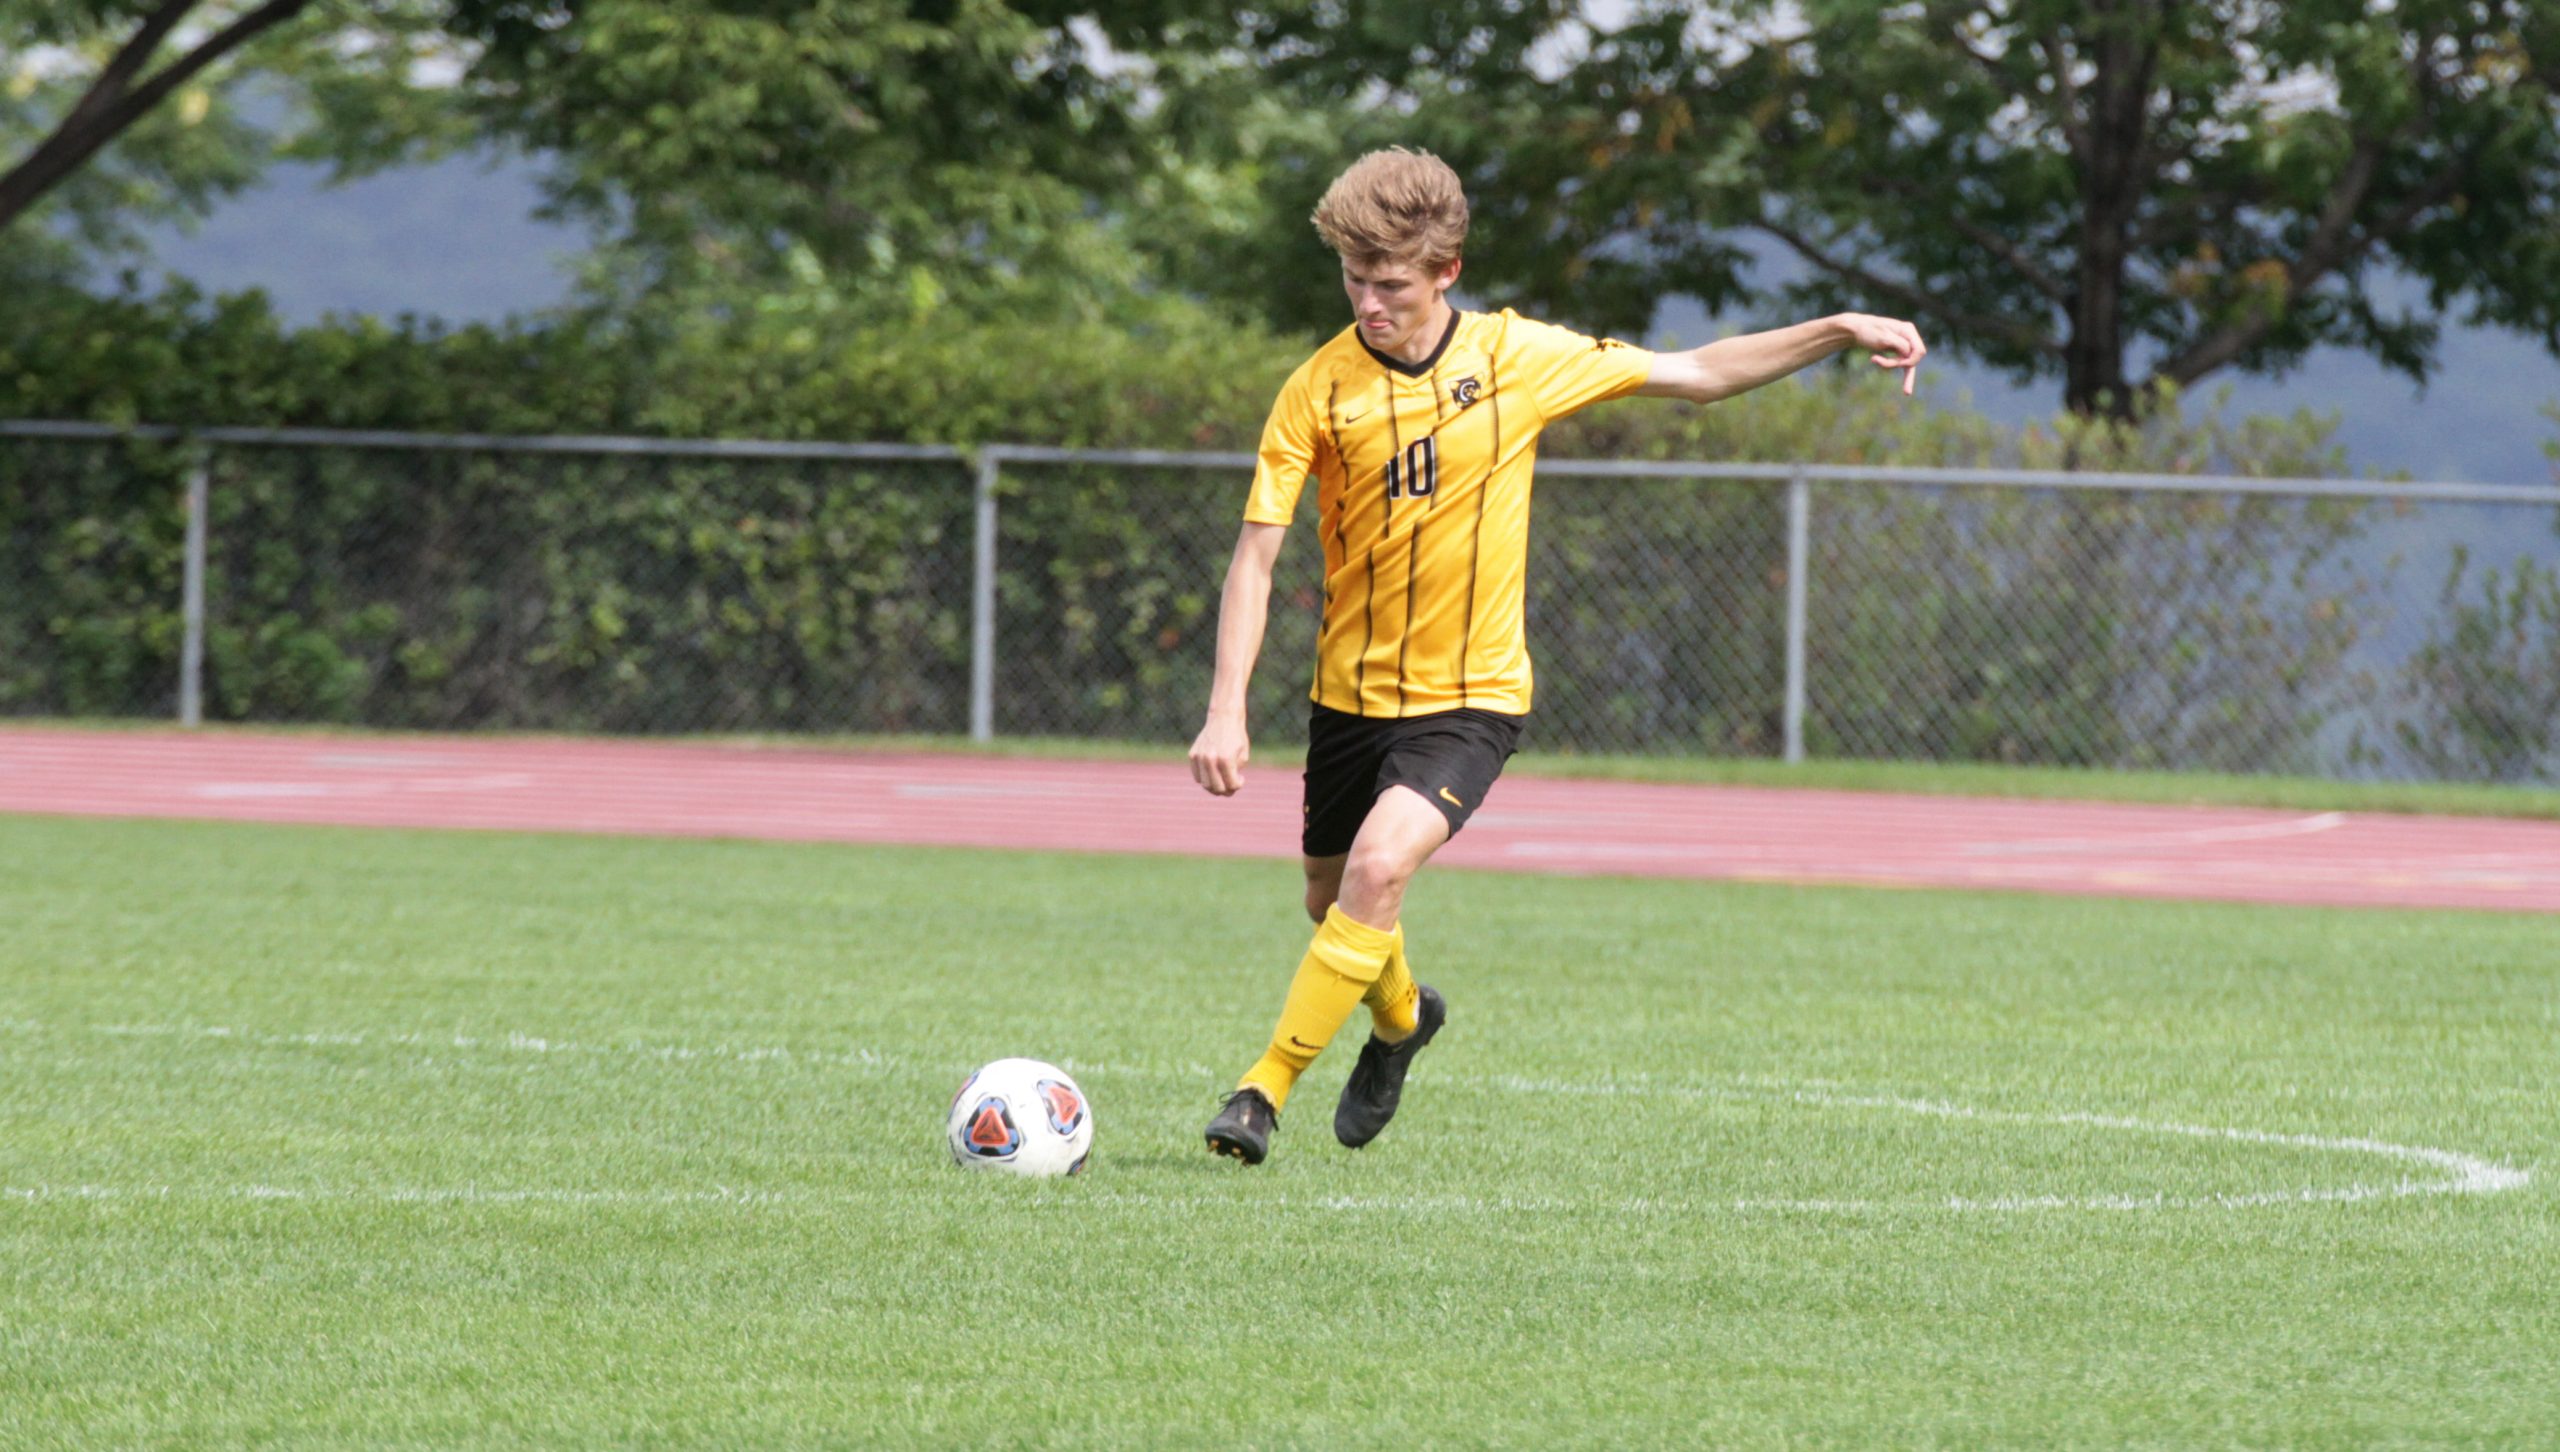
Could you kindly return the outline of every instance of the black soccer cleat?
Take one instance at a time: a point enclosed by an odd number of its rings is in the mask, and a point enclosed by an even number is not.
[[[1276,1130],[1277,1112],[1258,1089],[1241,1088],[1228,1096],[1204,1132],[1209,1151],[1238,1159],[1247,1165],[1258,1165],[1266,1158],[1271,1134]]]
[[[1425,984],[1418,989],[1417,1031],[1392,1046],[1372,1035],[1364,1045],[1338,1101],[1333,1129],[1345,1147],[1360,1148],[1380,1134],[1397,1112],[1402,1086],[1413,1058],[1428,1044],[1447,1020],[1443,996]]]

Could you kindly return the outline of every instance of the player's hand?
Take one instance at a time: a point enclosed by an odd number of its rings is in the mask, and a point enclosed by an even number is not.
[[[1189,762],[1193,779],[1207,791],[1220,796],[1233,796],[1243,786],[1244,768],[1251,755],[1247,731],[1242,717],[1211,714],[1190,750]]]
[[[1915,326],[1908,321],[1864,314],[1842,314],[1838,320],[1850,329],[1851,347],[1869,349],[1874,362],[1880,367],[1903,370],[1905,374],[1902,391],[1907,397],[1915,391],[1917,365],[1928,351]]]

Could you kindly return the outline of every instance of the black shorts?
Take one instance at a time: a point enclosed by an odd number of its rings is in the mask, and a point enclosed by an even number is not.
[[[1480,804],[1520,740],[1526,718],[1478,709],[1461,709],[1399,719],[1360,717],[1318,705],[1313,708],[1306,770],[1302,851],[1310,857],[1330,857],[1348,852],[1372,805],[1387,788],[1403,784],[1441,810],[1454,837]]]

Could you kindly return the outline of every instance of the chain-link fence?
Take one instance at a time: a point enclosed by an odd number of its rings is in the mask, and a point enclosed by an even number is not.
[[[174,715],[179,701],[186,527],[185,456],[167,443],[140,439],[107,443],[36,438],[0,438],[0,711],[13,715],[73,713],[143,718]]]
[[[271,447],[211,450],[205,711],[221,718],[624,732],[954,732],[966,727],[970,505],[966,471],[945,460],[550,454],[396,448]]]
[[[1207,701],[1224,567],[1235,538],[1249,459],[1220,455],[409,436],[0,425],[0,713],[634,732],[918,732],[1188,740]],[[1846,756],[2469,780],[2560,781],[2560,492],[2521,488],[1550,461],[1540,467],[1530,558],[1529,634],[1538,679],[1533,748],[1592,753]],[[1321,581],[1310,528],[1282,553],[1253,703],[1258,738],[1277,748],[1302,735]]]

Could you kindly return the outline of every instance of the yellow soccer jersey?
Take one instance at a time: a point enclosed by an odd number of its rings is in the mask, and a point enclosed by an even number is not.
[[[1544,426],[1587,405],[1632,393],[1649,377],[1653,354],[1612,340],[1599,340],[1505,312],[1457,314],[1429,360],[1409,365],[1375,353],[1349,328],[1318,350],[1284,385],[1262,436],[1246,521],[1287,525],[1310,472],[1318,482],[1318,531],[1325,554],[1324,610],[1312,700],[1333,709],[1370,717],[1405,717],[1467,707],[1521,715],[1531,709],[1532,673],[1523,630],[1527,529],[1536,441]]]

